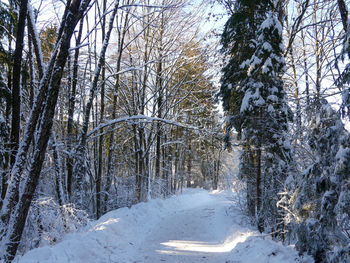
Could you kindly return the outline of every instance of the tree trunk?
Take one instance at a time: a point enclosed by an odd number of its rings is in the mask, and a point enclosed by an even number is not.
[[[191,140],[189,140],[188,147],[188,152],[187,156],[188,154],[187,163],[187,187],[191,187],[191,178],[192,162],[192,155]]]
[[[162,180],[163,190],[163,195],[165,198],[168,194],[168,165],[170,162],[167,152],[167,147],[165,146],[163,146],[161,150],[162,161],[161,163],[162,177],[161,175]],[[168,141],[167,140],[167,137],[165,132],[164,137],[164,142]]]
[[[27,160],[27,155],[30,146],[34,137],[35,128],[37,127],[39,116],[41,116],[47,95],[48,89],[50,85],[50,81],[53,74],[53,70],[55,66],[57,55],[59,51],[58,47],[60,39],[62,38],[62,34],[65,27],[65,23],[63,22],[61,25],[56,43],[56,47],[53,53],[48,67],[45,74],[41,80],[39,88],[38,93],[35,98],[33,107],[26,125],[23,139],[18,150],[15,163],[11,170],[11,175],[10,180],[9,187],[6,192],[6,196],[2,205],[1,218],[3,225],[8,225],[10,215],[13,209],[17,202],[18,191],[19,189],[19,184],[21,180],[22,173],[25,167],[25,164]],[[68,1],[63,17],[62,21],[65,21],[66,21],[71,1]],[[0,234],[0,240],[2,237],[2,230]]]
[[[70,44],[70,40],[75,28],[76,24],[85,11],[89,3],[89,0],[85,1],[81,4],[81,0],[73,0],[72,3],[67,3],[67,7],[61,24],[62,34],[59,34],[60,41],[57,56],[52,56],[50,64],[55,70],[48,68],[46,75],[48,81],[42,80],[39,89],[38,97],[41,91],[47,90],[47,94],[44,108],[37,135],[37,142],[36,142],[28,177],[23,187],[23,193],[17,206],[13,207],[13,197],[17,193],[8,190],[17,190],[15,189],[8,189],[6,196],[7,204],[4,210],[2,208],[2,217],[6,213],[11,213],[6,235],[6,239],[1,241],[6,241],[5,248],[1,257],[5,262],[11,262],[15,256],[22,234],[29,209],[32,200],[38,183],[40,174],[46,151],[47,145],[51,132],[59,90],[61,80],[65,63],[67,59]],[[12,169],[11,176],[13,182],[19,181],[21,175],[19,158],[24,155],[22,152],[25,147],[21,147],[18,152],[16,158],[16,162]],[[28,123],[26,129],[25,138],[29,136],[31,130],[30,126],[37,123]],[[32,109],[30,121],[33,117],[35,108]],[[36,103],[39,101],[36,98]]]
[[[15,51],[14,52],[13,67],[12,106],[12,110],[11,133],[10,137],[11,143],[11,158],[10,162],[12,166],[14,164],[16,155],[18,148],[19,143],[21,111],[21,88],[20,88],[22,57],[22,53],[24,45],[24,37],[25,23],[27,14],[28,4],[28,0],[21,0],[20,4],[20,8],[17,26],[16,43]]]
[[[98,85],[98,81],[102,68],[103,64],[105,61],[105,55],[108,46],[111,33],[113,27],[114,19],[118,10],[119,4],[117,0],[110,18],[108,29],[107,33],[103,42],[103,45],[101,49],[96,68],[94,73],[93,80],[90,86],[90,90],[89,99],[85,109],[84,116],[84,120],[81,131],[79,144],[76,151],[76,155],[77,157],[74,164],[77,178],[76,179],[78,183],[78,189],[76,190],[78,199],[78,206],[83,209],[82,190],[83,192],[82,186],[83,180],[87,173],[87,168],[84,160],[87,146],[87,136],[88,128],[90,120],[90,115],[93,104],[93,102]]]
[[[175,146],[175,151],[174,156],[175,154],[174,169],[173,182],[172,193],[176,193],[178,185],[178,181],[179,167],[180,162],[179,161],[179,148],[177,143]],[[175,129],[178,130],[178,128]]]
[[[101,195],[103,162],[102,153],[103,155],[103,131],[99,138],[98,160],[98,170],[96,182],[96,218],[99,219],[101,215]],[[105,63],[104,60],[102,66],[101,79],[102,83],[101,85],[100,106],[100,118],[99,122],[103,124],[104,116],[104,112],[105,104],[104,106],[105,88]],[[106,19],[105,15],[106,9],[106,0],[103,1],[102,26],[102,39],[106,38],[105,37],[105,29]]]
[[[25,23],[27,14],[28,4],[28,0],[21,0],[20,5],[20,9],[18,18],[16,38],[16,43],[13,60],[12,79],[10,73],[9,86],[12,82],[11,99],[11,108],[12,112],[11,121],[10,146],[10,165],[13,166],[14,165],[17,152],[19,144],[20,131],[21,107],[21,84],[20,86],[21,76],[22,54],[24,43],[24,39]],[[2,195],[3,199],[7,189],[8,185],[7,183],[8,179],[6,174],[4,174],[4,182],[2,186]],[[16,203],[18,200],[18,194],[14,198]]]
[[[28,58],[29,66],[29,108],[31,108],[33,107],[34,95],[34,85],[35,77],[34,73],[35,71],[34,67],[33,54],[33,47],[31,38],[29,30],[28,31],[28,38],[27,36],[28,42],[28,50],[29,54]]]
[[[162,27],[161,30],[159,48],[159,60],[157,64],[156,77],[156,88],[158,93],[157,106],[157,116],[158,118],[162,118],[163,95],[162,74],[162,46],[161,48],[162,42]],[[157,122],[156,135],[156,155],[155,174],[156,178],[160,179],[161,177],[160,171],[161,155],[161,144],[162,130],[162,126],[160,122]]]
[[[293,46],[292,44],[291,47],[289,50],[289,51],[291,58],[291,64],[293,75],[293,85],[295,90],[294,91],[294,95],[296,102],[296,116],[297,134],[299,139],[303,138],[302,137],[301,124],[302,124],[301,117],[301,110],[300,99],[299,88],[298,84],[296,67],[295,63]]]
[[[318,5],[316,0],[314,0],[314,11],[313,9],[314,15],[314,23],[315,51],[316,72],[316,78],[315,82],[317,83],[315,85],[316,91],[315,97],[317,105],[320,100],[321,92],[321,52],[318,34],[317,15],[317,13]]]
[[[40,81],[43,77],[45,64],[41,55],[42,53],[41,46],[39,41],[40,41],[38,34],[35,28],[35,20],[34,18],[35,16],[33,12],[32,8],[29,4],[28,7],[28,11],[27,22],[28,28],[34,48],[34,52],[36,57],[37,63],[37,65]]]
[[[341,16],[343,27],[346,34],[348,30],[348,10],[346,4],[344,0],[337,0],[339,9]]]
[[[254,218],[256,214],[256,186],[256,179],[253,172],[254,162],[254,155],[251,149],[248,138],[247,140],[246,138],[246,143],[245,152],[246,156],[245,160],[247,169],[245,176],[247,176],[246,181],[247,179],[247,202],[248,212],[250,217]]]
[[[114,151],[114,125],[112,125],[111,128],[108,144],[107,170],[106,175],[106,184],[104,202],[105,205],[104,208],[105,213],[107,210],[107,206],[106,204],[108,200],[108,194],[112,180],[112,163]],[[118,35],[118,56],[116,66],[116,72],[120,72],[122,55],[124,50],[124,46],[125,36],[127,32],[127,27],[129,20],[129,13],[126,13],[125,17],[123,30],[121,34]],[[120,74],[117,74],[113,90],[113,100],[112,119],[116,119],[116,109],[118,96],[118,92],[120,84]],[[129,1],[126,3],[129,4]]]
[[[67,186],[68,198],[71,199],[72,195],[72,189],[73,167],[73,155],[72,151],[73,127],[73,119],[75,104],[76,89],[77,85],[78,75],[78,67],[79,53],[80,49],[76,47],[75,51],[73,65],[73,69],[72,80],[70,89],[69,94],[68,110],[67,133],[67,149],[68,155],[66,160],[67,172]],[[76,40],[76,46],[80,46],[84,21],[83,17],[80,21],[78,36]]]
[[[256,175],[256,194],[257,192],[256,201],[256,209],[258,217],[258,228],[261,233],[264,231],[264,219],[261,215],[261,208],[262,210],[261,203],[261,159],[261,150],[260,145],[256,152],[256,170],[257,168]]]
[[[57,149],[56,140],[54,132],[52,132],[51,140],[51,144],[54,162],[54,166],[56,183],[56,192],[59,205],[61,206],[65,204],[65,195],[66,197],[65,191],[63,186],[63,182],[62,180],[64,175],[63,174],[61,159]]]
[[[306,53],[306,47],[304,37],[304,32],[302,29],[301,32],[302,44],[303,62],[305,78],[305,84],[306,102],[306,108],[309,109],[310,105],[310,98],[309,85],[310,87],[309,80],[309,74],[307,58]],[[308,115],[310,115],[309,112]]]
[[[5,150],[6,150],[4,158],[4,163],[3,167],[4,169],[2,173],[2,185],[1,192],[0,209],[2,209],[3,201],[5,197],[8,185],[8,179],[9,173],[7,170],[10,166],[10,160],[11,144],[9,139],[9,135],[7,139],[9,143],[5,144]],[[8,68],[7,73],[7,88],[10,92],[12,89],[12,59],[11,55],[12,43],[13,25],[11,22],[9,25],[9,31],[7,32],[8,46],[7,64]],[[11,100],[12,96],[11,93],[9,97],[6,101],[5,116],[5,120],[6,124],[9,124],[10,120],[11,107],[12,105]],[[13,0],[9,0],[9,10],[11,14],[13,11]],[[8,135],[10,134],[10,130],[8,130]]]

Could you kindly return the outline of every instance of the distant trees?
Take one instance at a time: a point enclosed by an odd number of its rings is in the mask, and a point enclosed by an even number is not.
[[[33,6],[25,0],[0,2],[0,177],[1,184],[0,259],[10,263],[19,247],[24,251],[29,247],[21,241],[22,232],[28,237],[39,235],[37,244],[53,222],[42,220],[46,212],[58,216],[61,232],[86,223],[87,217],[98,218],[112,209],[180,191],[184,187],[218,188],[222,163],[222,140],[230,144],[229,135],[232,128],[236,130],[241,149],[240,176],[246,185],[247,212],[260,231],[265,231],[284,241],[296,237],[299,250],[313,255],[316,260],[334,262],[347,261],[349,257],[349,136],[341,121],[349,112],[349,65],[341,64],[349,58],[349,34],[347,1],[292,0],[288,1],[219,0],[229,15],[221,40],[225,62],[222,72],[220,94],[226,116],[226,138],[222,133],[215,103],[216,84],[212,75],[214,51],[207,46],[201,29],[207,1],[167,0],[75,0],[55,2],[62,17],[43,25],[38,22],[46,10]],[[342,106],[338,103],[341,94]]]
[[[58,215],[60,231],[68,231],[87,222],[87,217],[98,218],[110,210],[123,206],[128,206],[152,197],[166,196],[188,186],[217,187],[220,168],[221,134],[214,100],[216,88],[212,81],[201,35],[199,29],[203,19],[203,9],[186,0],[134,0],[106,1],[71,0],[66,3],[56,2],[59,10],[64,10],[61,18],[53,19],[43,25],[39,23],[42,13],[49,14],[50,3],[41,11],[42,6],[32,7],[28,1],[0,3],[0,70],[0,169],[1,183],[0,260],[6,262],[12,261],[18,249],[22,252],[31,247],[24,241],[34,237],[38,246],[45,236],[53,236],[47,232],[50,225],[55,225],[51,220],[43,220],[45,213]]]

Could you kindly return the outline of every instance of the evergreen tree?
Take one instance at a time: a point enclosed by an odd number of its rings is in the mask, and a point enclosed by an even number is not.
[[[350,262],[350,181],[349,177],[350,171],[350,135],[348,134],[342,138],[340,147],[337,153],[336,158],[335,176],[331,177],[331,189],[323,195],[322,206],[323,218],[326,218],[327,214],[331,215],[328,224],[335,230],[332,242],[334,245],[332,251],[328,254],[329,262]]]
[[[299,219],[300,223],[297,230],[298,241],[296,245],[297,249],[301,252],[306,252],[314,257],[316,262],[324,262],[325,258],[329,262],[346,262],[345,258],[349,259],[349,235],[347,232],[349,228],[349,216],[348,201],[349,193],[348,189],[349,159],[349,136],[345,130],[339,114],[330,106],[326,100],[322,100],[315,110],[318,114],[312,119],[310,125],[312,129],[309,136],[309,142],[311,149],[315,152],[317,159],[314,164],[307,168],[303,175],[303,179],[299,179],[293,183],[298,185],[298,181],[302,182],[297,190],[297,197],[295,206]]]
[[[263,20],[261,9],[269,2],[267,1],[261,1],[261,3],[254,1],[241,0],[235,2],[233,8],[234,12],[226,23],[221,42],[223,46],[223,53],[227,59],[226,64],[222,70],[223,75],[221,79],[221,86],[219,95],[222,99],[223,104],[223,108],[227,116],[226,120],[227,130],[227,135],[225,139],[227,145],[229,146],[229,132],[233,127],[238,133],[238,139],[244,140],[241,136],[242,131],[243,117],[241,110],[244,94],[244,88],[245,83],[248,78],[246,69],[241,67],[242,63],[250,59],[254,53],[255,49],[255,43],[256,33],[258,26]],[[255,203],[256,199],[255,182],[254,169],[253,165],[254,161],[253,152],[250,143],[247,139],[241,155],[240,170],[240,176],[246,180],[247,184],[247,200],[248,212],[250,216],[255,217]]]
[[[259,231],[263,231],[266,225],[273,233],[282,222],[280,213],[277,209],[278,194],[281,190],[289,169],[288,164],[291,160],[291,151],[287,135],[289,110],[286,101],[282,78],[285,67],[285,62],[283,56],[282,27],[273,10],[275,6],[269,1],[262,1],[255,5],[254,17],[249,17],[246,21],[251,23],[250,30],[244,30],[239,23],[235,24],[229,20],[233,25],[229,31],[227,25],[222,39],[227,42],[227,32],[232,33],[232,42],[223,47],[233,46],[237,48],[232,48],[228,65],[224,69],[224,75],[222,79],[222,86],[220,94],[224,102],[224,108],[228,114],[233,116],[229,118],[228,128],[233,126],[239,133],[239,138],[245,145],[241,161],[241,176],[247,180],[247,193],[248,210],[251,216],[257,215]],[[235,21],[242,16],[242,12],[249,11],[241,7],[250,8],[249,12],[253,10],[250,1],[237,1],[237,11],[230,19]]]
[[[289,140],[287,136],[288,126],[288,119],[291,115],[287,103],[282,78],[285,68],[285,63],[283,55],[282,32],[282,27],[275,13],[269,12],[265,20],[260,27],[257,38],[258,42],[257,49],[251,61],[248,71],[252,71],[252,77],[253,81],[248,93],[253,92],[256,94],[261,93],[260,98],[253,98],[253,111],[259,117],[257,122],[252,121],[247,123],[247,130],[251,132],[252,137],[258,133],[257,145],[264,148],[265,153],[263,157],[263,179],[262,208],[263,213],[260,216],[266,220],[265,224],[271,228],[270,231],[274,232],[278,230],[283,232],[283,215],[282,210],[277,210],[278,195],[283,189],[284,182],[288,175],[290,169],[289,164],[293,159]],[[255,61],[261,61],[260,66],[259,64],[253,69]],[[262,84],[262,88],[258,88]]]
[[[344,32],[343,39],[343,49],[340,56],[341,60],[344,62],[345,60],[350,58],[350,34],[348,14],[348,10],[347,6],[343,0],[338,0],[338,5],[342,20]],[[348,115],[350,118],[350,88],[345,88],[342,92],[342,102],[341,109],[343,115]],[[342,73],[337,80],[336,83],[342,89],[345,85],[350,83],[350,62],[345,67]],[[336,59],[336,67],[338,67],[337,62],[338,62]]]
[[[223,75],[221,79],[221,86],[219,95],[221,96],[224,110],[225,110],[228,116],[228,127],[233,127],[240,135],[242,123],[242,117],[240,113],[240,110],[244,94],[242,89],[243,83],[247,78],[247,71],[240,66],[243,62],[251,58],[254,53],[255,47],[254,43],[259,22],[262,22],[263,16],[259,15],[261,7],[265,5],[268,1],[264,0],[259,2],[250,0],[238,0],[234,5],[234,9],[235,11],[226,23],[224,31],[222,35],[221,42],[223,46],[222,50],[227,59],[226,64],[222,70]]]

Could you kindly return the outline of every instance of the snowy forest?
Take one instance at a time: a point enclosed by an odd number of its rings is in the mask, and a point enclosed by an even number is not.
[[[350,262],[350,45],[349,0],[51,0],[0,0],[0,262],[13,262],[32,249],[45,246],[53,246],[63,240],[66,234],[77,232],[109,213],[180,194],[191,188],[232,191],[245,219],[253,229],[286,246],[293,245],[299,255],[309,256],[315,262]],[[195,198],[182,201],[184,207],[198,198],[211,199],[202,192],[197,193]],[[154,261],[91,261],[98,262],[160,262]],[[35,261],[40,262],[81,262],[77,261]],[[248,261],[219,261],[212,262],[252,262]]]

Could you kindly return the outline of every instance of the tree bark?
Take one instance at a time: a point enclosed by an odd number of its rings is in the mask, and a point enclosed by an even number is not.
[[[108,211],[107,210],[108,193],[111,185],[112,179],[112,163],[114,151],[114,125],[112,125],[109,139],[108,144],[108,150],[106,180],[106,184],[104,200],[104,212]],[[127,32],[127,27],[129,20],[129,13],[126,13],[123,30],[120,34],[119,30],[118,41],[118,55],[116,67],[116,72],[118,73],[121,68],[121,63],[122,55],[124,51],[124,46],[125,36]],[[116,109],[118,97],[118,92],[120,83],[120,74],[117,74],[115,82],[113,90],[113,102],[112,119],[116,119]],[[126,3],[129,4],[129,1]]]
[[[13,63],[12,79],[11,106],[12,113],[11,120],[10,147],[10,165],[13,166],[14,165],[17,152],[19,144],[20,131],[21,107],[21,86],[20,88],[21,76],[22,54],[24,43],[24,38],[25,24],[28,6],[28,0],[21,0],[20,4],[20,8],[17,26],[16,43],[14,54]],[[6,181],[3,185],[2,194],[3,198],[7,190],[8,185]],[[19,201],[18,200],[18,194],[14,198],[15,202]]]
[[[257,169],[256,178],[256,191],[257,195],[256,200],[256,204],[257,208],[256,209],[258,217],[258,228],[261,233],[264,231],[264,220],[262,216],[261,215],[261,208],[262,210],[261,203],[261,187],[262,189],[261,180],[261,150],[260,145],[256,152],[256,165]]]
[[[73,155],[72,151],[73,129],[73,123],[74,123],[73,119],[75,104],[75,100],[76,92],[78,77],[78,70],[79,66],[78,65],[80,49],[76,48],[74,53],[73,70],[72,78],[69,96],[68,116],[67,127],[67,150],[68,154],[66,162],[67,170],[67,186],[68,198],[71,199],[72,195],[72,189],[73,167]],[[78,36],[76,40],[76,46],[80,46],[81,40],[84,21],[83,17],[80,21]]]
[[[344,0],[337,0],[339,9],[341,16],[343,27],[345,32],[349,31],[348,30],[348,10],[346,4]]]
[[[51,141],[51,146],[53,155],[54,163],[55,176],[56,186],[56,191],[58,202],[60,206],[64,205],[66,203],[65,199],[66,194],[64,189],[62,180],[63,176],[63,173],[61,159],[57,149],[56,136],[54,132],[52,132]]]
[[[77,157],[74,164],[77,177],[76,179],[78,182],[78,189],[76,190],[78,195],[78,207],[82,208],[82,183],[87,172],[87,168],[84,163],[85,153],[86,153],[87,133],[90,120],[90,115],[93,104],[93,102],[98,85],[99,78],[105,58],[105,54],[108,46],[111,33],[113,27],[114,19],[118,10],[119,4],[119,0],[115,4],[113,11],[110,18],[108,31],[103,42],[103,45],[100,52],[97,65],[94,73],[93,80],[90,86],[90,93],[88,102],[85,109],[83,126],[81,131],[80,136],[79,144],[76,151],[76,155]]]
[[[38,183],[41,170],[44,159],[48,141],[50,136],[61,80],[65,63],[67,59],[71,36],[78,21],[85,11],[90,1],[73,0],[71,3],[67,3],[67,5],[61,27],[61,34],[59,34],[60,41],[59,42],[57,56],[52,56],[50,63],[55,70],[49,68],[46,73],[46,77],[43,78],[40,85],[38,96],[41,96],[40,91],[47,91],[45,104],[37,134],[37,138],[28,177],[23,187],[23,193],[17,206],[16,207],[6,206],[4,212],[11,213],[5,241],[6,241],[5,248],[1,257],[5,262],[10,262],[14,259],[22,234],[29,209],[32,200]],[[25,147],[21,147],[18,152],[16,158],[16,162],[12,170],[12,177],[15,181],[19,180],[21,175],[19,166],[21,162],[17,160],[22,156],[26,156],[22,152]],[[8,205],[10,204],[14,194],[12,191],[7,191],[6,197]],[[34,128],[36,123],[27,123],[26,133],[31,131],[30,126],[34,124]],[[33,117],[35,105],[32,111],[30,121]],[[38,99],[35,99],[36,103],[38,103]],[[37,106],[41,109],[41,104]],[[25,133],[25,138],[29,135]]]
[[[32,108],[34,99],[34,86],[35,76],[34,71],[35,73],[34,65],[33,56],[33,47],[31,38],[29,30],[28,31],[28,38],[27,36],[28,42],[28,50],[29,54],[28,58],[29,68],[29,108]]]
[[[163,53],[162,49],[163,27],[164,27],[163,22],[163,12],[162,15],[162,19],[160,27],[160,34],[158,42],[158,49],[159,55],[156,72],[156,88],[158,93],[157,106],[157,116],[158,118],[162,118],[163,95],[162,66],[162,53]],[[157,123],[156,134],[156,155],[155,174],[156,178],[160,179],[161,177],[160,171],[161,155],[161,146],[162,126],[160,122]]]
[[[188,154],[187,161],[187,187],[191,187],[191,178],[192,162],[192,153],[191,140],[189,140],[188,144],[188,148],[187,152],[188,150],[187,156]]]
[[[7,141],[10,142],[5,145],[5,147],[6,151],[4,159],[4,167],[3,165],[4,170],[2,173],[2,187],[0,205],[0,210],[2,207],[4,198],[5,198],[6,193],[8,185],[8,179],[9,173],[7,170],[10,166],[10,159],[11,145],[9,136],[10,134],[10,130],[8,130],[8,136]],[[13,23],[9,23],[9,31],[7,32],[8,44],[8,52],[7,59],[8,63],[7,64],[8,68],[7,73],[7,87],[8,91],[12,91],[12,60],[11,55],[12,43]],[[9,93],[8,99],[6,100],[5,119],[6,124],[9,124],[10,120],[11,107],[12,107],[11,101],[12,95]],[[13,0],[9,0],[9,10],[11,14],[13,11]]]
[[[34,133],[43,109],[48,90],[55,65],[58,52],[59,52],[59,41],[61,40],[63,31],[65,27],[65,23],[63,22],[60,28],[56,45],[46,72],[40,82],[38,93],[35,98],[32,110],[31,110],[29,118],[26,124],[24,135],[18,151],[16,157],[16,161],[11,170],[11,174],[9,186],[6,193],[2,207],[1,214],[1,219],[4,226],[8,225],[9,221],[10,215],[13,209],[17,202],[18,191],[19,189],[19,184],[21,180],[22,173],[24,169],[27,158],[27,154],[30,146],[34,137]],[[69,0],[66,6],[62,21],[65,21],[66,21],[71,1]],[[3,235],[3,230],[0,230],[0,241]]]
[[[45,64],[41,55],[42,53],[41,46],[39,41],[40,41],[39,37],[35,28],[35,23],[34,14],[31,6],[28,6],[28,10],[27,23],[29,33],[34,47],[34,51],[36,58],[37,62],[37,66],[40,80],[43,78],[44,72]]]
[[[317,18],[317,11],[318,7],[317,0],[314,0],[313,6],[314,8],[313,13],[314,11],[314,23],[315,51],[316,72],[316,77],[315,84],[316,92],[315,96],[316,102],[317,104],[320,100],[321,92],[321,50],[318,33]]]
[[[103,152],[103,140],[104,142],[103,131],[99,138],[98,159],[98,170],[96,182],[96,218],[99,219],[101,215],[101,192],[102,182],[103,164],[103,160],[102,156]],[[105,105],[104,101],[105,93],[105,62],[104,60],[102,64],[101,75],[101,79],[102,83],[101,84],[100,105],[100,118],[99,122],[102,123],[104,119],[104,111]],[[102,16],[103,14],[102,21],[102,39],[106,38],[105,37],[105,30],[106,18],[105,14],[106,10],[106,0],[103,1]]]
[[[246,172],[245,176],[247,176],[246,181],[247,179],[247,204],[248,212],[250,217],[254,218],[256,214],[256,180],[255,176],[253,172],[254,162],[254,154],[252,151],[251,146],[248,139],[246,139],[245,152],[246,156],[245,160],[246,164],[245,164],[248,169]]]
[[[14,54],[13,64],[12,97],[12,109],[11,132],[10,138],[11,142],[11,153],[10,164],[13,165],[15,161],[16,154],[18,149],[19,142],[20,128],[21,102],[21,91],[20,84],[21,76],[22,54],[23,49],[24,45],[24,35],[26,16],[27,16],[28,0],[21,0],[20,4],[20,8],[17,26],[16,43]]]
[[[306,102],[306,108],[309,109],[310,103],[310,96],[309,85],[310,87],[309,80],[309,74],[307,58],[306,53],[306,47],[304,37],[304,32],[303,30],[301,31],[302,43],[303,63],[304,68],[305,80],[305,84]],[[310,116],[309,112],[308,115],[309,116]]]

